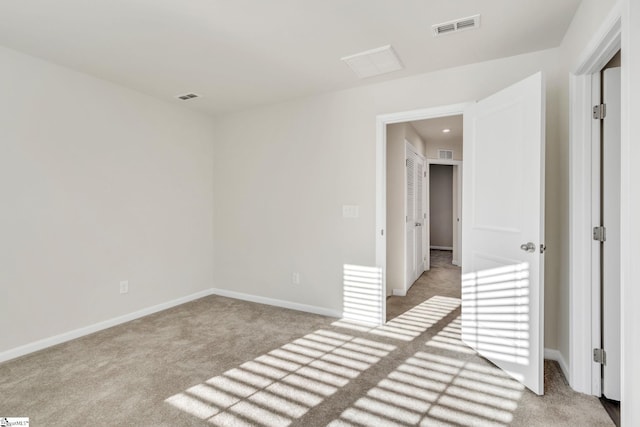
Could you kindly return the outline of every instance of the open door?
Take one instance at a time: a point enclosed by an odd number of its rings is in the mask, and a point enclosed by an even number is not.
[[[606,362],[602,367],[602,392],[607,399],[621,401],[621,348],[620,331],[621,293],[620,289],[621,273],[620,262],[621,176],[620,172],[621,164],[621,67],[605,69],[603,75],[603,102],[606,106],[606,115],[604,119],[602,133],[603,140],[602,147],[602,187],[602,222],[606,228],[606,237],[602,245],[602,342],[606,355]]]
[[[537,394],[543,394],[544,234],[544,94],[542,74],[538,73],[468,107],[464,114],[464,137],[463,212],[462,279],[462,338],[468,345]]]

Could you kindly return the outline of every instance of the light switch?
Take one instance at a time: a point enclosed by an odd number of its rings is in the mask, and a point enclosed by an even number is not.
[[[359,216],[359,206],[357,205],[343,205],[343,218],[358,218]]]

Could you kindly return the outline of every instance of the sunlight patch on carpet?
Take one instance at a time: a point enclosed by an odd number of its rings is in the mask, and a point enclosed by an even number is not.
[[[366,323],[351,319],[346,317],[331,324],[334,326],[361,332],[365,332],[384,337],[396,339],[404,341],[412,341],[444,318],[460,306],[460,299],[441,296],[434,296],[393,319],[383,325],[376,326],[372,323]]]
[[[258,425],[270,427],[287,426],[350,382],[390,353],[396,346],[332,331],[321,329],[295,340],[215,377],[168,398],[164,401],[178,409],[216,426],[227,426]]]

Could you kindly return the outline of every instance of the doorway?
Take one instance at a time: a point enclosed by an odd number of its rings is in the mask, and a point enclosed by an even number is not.
[[[620,222],[624,216],[620,214],[621,200],[620,193],[623,180],[621,152],[606,154],[612,140],[601,132],[607,128],[602,116],[611,118],[616,108],[609,106],[603,115],[598,107],[602,104],[602,70],[607,69],[621,47],[621,22],[619,12],[614,12],[593,38],[597,41],[584,52],[581,60],[570,76],[571,100],[571,127],[570,132],[571,162],[570,243],[571,247],[570,268],[570,298],[568,302],[570,309],[569,349],[570,385],[574,390],[601,397],[605,388],[605,378],[611,379],[611,371],[607,376],[606,365],[612,366],[611,350],[620,370],[621,365],[619,344],[608,348],[606,340],[613,335],[607,331],[606,300],[615,301],[618,308],[622,302],[619,295],[607,298],[603,291],[608,289],[605,273],[619,273],[622,269],[621,261],[625,259],[619,240],[616,245],[615,240],[624,238],[615,228],[621,226],[607,223],[613,218]],[[622,324],[620,308],[609,309],[614,332],[619,333]],[[607,171],[602,169],[613,159],[617,162],[608,166],[613,178],[606,179]],[[614,258],[614,267],[607,267],[604,257]],[[607,213],[604,208],[608,205],[618,209],[618,213]],[[606,200],[617,194],[619,200],[612,202]],[[616,281],[620,292],[621,281],[619,277]],[[613,126],[621,133],[620,124]],[[606,232],[599,227],[611,227]],[[609,390],[604,395],[613,395]],[[606,360],[605,369],[601,362]]]
[[[440,255],[450,259],[450,263],[456,266],[461,266],[462,226],[461,218],[462,214],[462,160],[429,159],[429,195],[430,241],[430,248],[432,255],[436,251],[446,251],[450,253]]]
[[[440,241],[432,242],[431,233],[436,233],[437,238],[447,234],[446,248],[453,254],[454,265],[459,265],[461,240],[460,221],[461,216],[462,152],[463,120],[461,113],[440,117],[403,121],[386,125],[386,163],[385,174],[386,202],[384,208],[386,216],[386,296],[405,296],[425,271],[430,271],[430,250],[432,245],[443,246]],[[438,199],[430,200],[430,169],[443,166],[450,172],[447,189],[435,187],[436,195],[448,194],[448,203]],[[439,222],[432,224],[432,212],[436,212]],[[440,221],[443,211],[449,221]],[[436,181],[440,182],[440,175],[436,175]]]
[[[545,95],[543,74],[538,72],[483,99],[465,104],[404,113],[377,116],[376,168],[376,262],[381,274],[380,292],[384,301],[389,291],[387,284],[391,270],[387,259],[395,252],[388,251],[387,240],[388,223],[387,208],[393,204],[387,202],[387,125],[464,114],[463,124],[465,137],[464,154],[468,160],[463,177],[464,200],[462,221],[465,244],[462,253],[461,315],[460,322],[463,342],[537,394],[543,394],[543,349],[544,335],[542,319],[544,311],[544,139]],[[386,323],[386,304],[381,304],[380,323]],[[505,174],[503,158],[516,159]],[[505,298],[500,299],[495,295],[496,287],[504,288]],[[495,328],[503,318],[505,328]],[[504,304],[499,312],[491,307]],[[492,340],[501,345],[498,352]]]

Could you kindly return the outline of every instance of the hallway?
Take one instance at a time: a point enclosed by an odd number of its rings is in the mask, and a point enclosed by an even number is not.
[[[392,319],[435,295],[457,298],[460,298],[461,275],[461,268],[451,264],[452,260],[452,252],[444,250],[431,250],[430,254],[431,258],[431,269],[424,272],[409,290],[406,296],[391,296],[387,298],[387,321]]]

